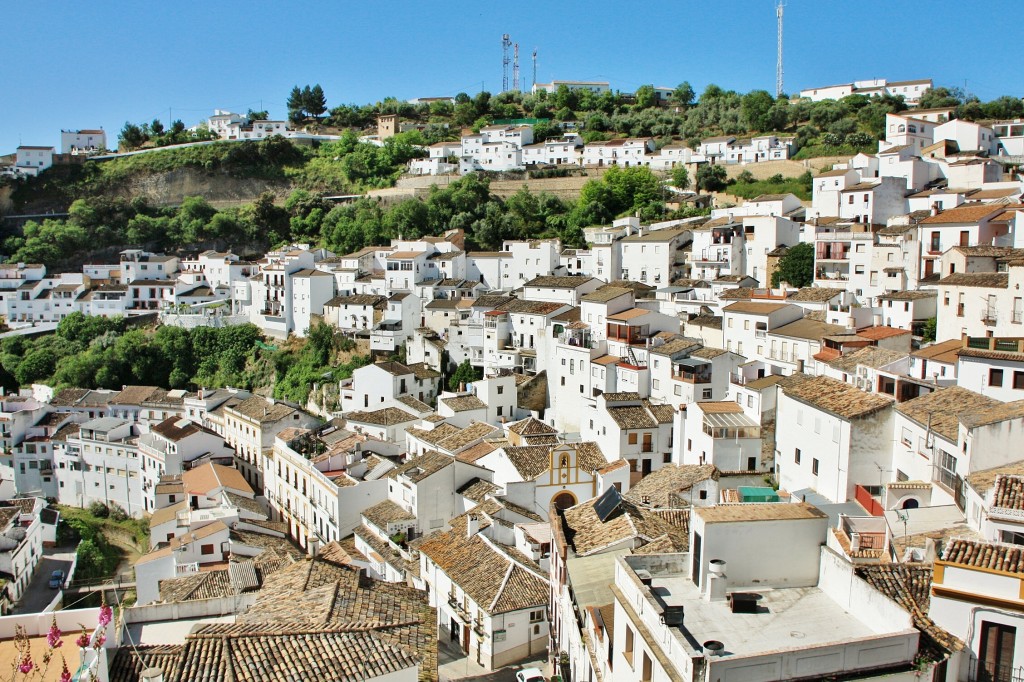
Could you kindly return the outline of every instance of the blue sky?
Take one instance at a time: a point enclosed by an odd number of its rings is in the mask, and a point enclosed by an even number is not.
[[[389,95],[405,98],[487,90],[498,93],[501,85],[501,34],[507,32],[520,44],[521,68],[529,86],[532,49],[538,49],[538,79],[606,79],[625,92],[645,83],[673,86],[686,79],[699,91],[710,82],[742,92],[759,87],[774,92],[776,39],[774,0],[583,1],[495,3],[478,0],[334,2],[305,4],[251,0],[241,3],[73,1],[4,2],[0,14],[5,30],[2,98],[0,102],[0,153],[9,153],[19,144],[59,144],[59,129],[105,127],[112,143],[124,121],[180,118],[191,126],[218,107],[240,111],[263,106],[276,118],[285,115],[284,101],[293,84],[321,83],[330,104],[375,102]],[[897,80],[932,76],[937,85],[959,85],[983,99],[1024,92],[1024,72],[1014,64],[1009,52],[1024,36],[1019,0],[990,0],[980,12],[965,11],[962,2],[941,0],[925,3],[896,0],[789,0],[786,9],[786,91],[877,76]]]

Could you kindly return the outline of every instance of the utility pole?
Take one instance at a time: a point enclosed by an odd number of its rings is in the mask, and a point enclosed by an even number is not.
[[[532,63],[533,67],[532,80],[532,86],[536,85],[537,79],[537,49],[535,48],[532,53]]]
[[[509,78],[508,69],[510,61],[509,50],[512,44],[510,39],[510,35],[506,33],[502,37],[502,52],[503,56],[502,60],[503,68],[502,93],[503,92],[508,90]]]
[[[782,95],[784,90],[783,77],[784,73],[783,64],[783,24],[784,4],[783,0],[778,0],[776,8],[778,29],[777,48],[776,92],[777,97]]]

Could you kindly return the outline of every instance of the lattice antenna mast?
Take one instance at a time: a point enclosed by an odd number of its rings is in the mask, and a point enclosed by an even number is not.
[[[509,34],[503,34],[502,39],[503,67],[502,91],[508,91],[509,74],[508,72],[510,60],[509,53],[509,49],[512,45]]]
[[[519,51],[519,47],[518,43],[515,43],[513,52],[514,56],[513,61],[513,89],[518,90],[520,89],[520,72]]]
[[[783,46],[783,26],[784,2],[779,0],[776,7],[778,29],[777,48],[776,93],[777,97],[782,95],[784,90]]]
[[[535,48],[532,53],[532,64],[533,68],[532,79],[532,86],[536,85],[537,79],[537,49]]]

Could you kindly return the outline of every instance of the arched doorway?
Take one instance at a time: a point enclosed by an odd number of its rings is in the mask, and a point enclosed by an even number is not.
[[[903,501],[901,508],[904,509],[915,509],[919,507],[919,501],[914,498],[908,498]]]
[[[573,506],[577,503],[576,497],[570,492],[566,491],[562,491],[551,500],[556,508],[561,511]]]

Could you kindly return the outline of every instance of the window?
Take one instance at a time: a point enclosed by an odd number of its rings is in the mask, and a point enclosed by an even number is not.
[[[502,386],[498,386],[497,389],[497,393],[498,395],[502,395],[504,390],[504,387]]]
[[[638,437],[636,433],[629,433],[628,436],[628,443],[631,445],[635,445],[638,441]]]
[[[633,665],[634,637],[633,630],[628,625],[626,629],[624,650],[623,655],[627,662],[632,667]]]
[[[214,552],[214,544],[203,544],[201,547],[201,555],[212,555]]]
[[[801,449],[799,448],[795,448],[794,451],[794,460],[796,464],[800,464],[801,462]]]
[[[911,433],[909,429],[903,426],[901,436],[901,442],[904,446],[911,447],[912,443]]]
[[[1003,385],[1003,369],[990,369],[989,376],[989,386],[1000,387]]]
[[[938,460],[939,468],[937,474],[937,480],[946,487],[955,491],[957,487],[959,477],[956,473],[957,460],[954,456],[944,451],[940,450]]]
[[[813,458],[815,459],[812,459],[812,475],[817,476],[818,474],[819,465],[819,461],[817,458]]]
[[[530,622],[533,623],[542,622],[544,618],[544,611],[542,610],[530,611]]]
[[[712,389],[707,388],[702,390],[702,399],[706,400],[710,400],[712,397]]]
[[[700,490],[699,493],[699,499],[704,500],[706,500],[708,495],[708,491],[706,490]]]
[[[1013,380],[1013,388],[1016,390],[1024,390],[1024,371],[1014,371]]]

